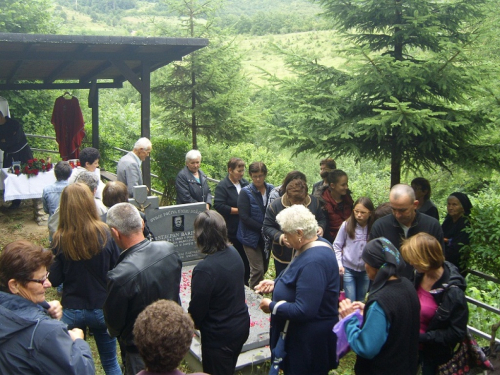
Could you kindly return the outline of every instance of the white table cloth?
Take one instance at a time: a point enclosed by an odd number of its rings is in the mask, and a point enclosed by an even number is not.
[[[26,199],[41,198],[42,196],[44,187],[56,182],[56,178],[53,170],[46,172],[39,173],[37,176],[32,176],[29,178],[24,174],[17,175],[8,173],[8,169],[2,167],[0,189],[4,189],[4,201],[8,201],[16,199]]]

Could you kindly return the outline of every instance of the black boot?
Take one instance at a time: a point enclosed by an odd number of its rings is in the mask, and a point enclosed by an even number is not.
[[[19,199],[15,199],[15,201],[14,199],[9,207],[9,209],[15,209],[19,208],[21,204],[21,200]]]

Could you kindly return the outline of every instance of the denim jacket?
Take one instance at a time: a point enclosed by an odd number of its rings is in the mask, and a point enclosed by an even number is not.
[[[57,181],[54,183],[45,187],[43,190],[43,194],[42,199],[44,212],[48,213],[50,217],[53,215],[56,209],[59,205],[60,197],[63,190],[68,184],[68,180],[63,180],[61,181]]]

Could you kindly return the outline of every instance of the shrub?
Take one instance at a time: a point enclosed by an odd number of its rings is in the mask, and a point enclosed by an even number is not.
[[[190,149],[190,144],[185,141],[177,140],[166,138],[155,138],[153,147],[151,165],[152,171],[159,177],[157,181],[159,180],[159,190],[164,192],[161,199],[161,206],[166,205],[175,204],[176,193],[175,184],[175,180],[178,173],[185,165],[185,155]]]
[[[473,205],[470,217],[470,227],[466,229],[470,237],[470,245],[464,246],[463,251],[472,253],[471,254],[469,267],[489,274],[496,275],[500,275],[500,257],[498,257],[498,245],[500,242],[500,196],[497,186],[484,189],[475,196],[470,197]]]

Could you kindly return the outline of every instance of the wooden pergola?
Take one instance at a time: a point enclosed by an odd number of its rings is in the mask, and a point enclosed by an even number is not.
[[[99,88],[121,88],[126,80],[141,94],[141,137],[150,138],[150,76],[152,72],[174,61],[179,61],[188,54],[208,45],[208,39],[200,38],[169,38],[67,35],[23,34],[0,33],[0,90],[64,90],[89,89],[88,104],[92,111],[92,146],[99,149]],[[150,163],[148,158],[142,165],[145,184],[151,189]]]

